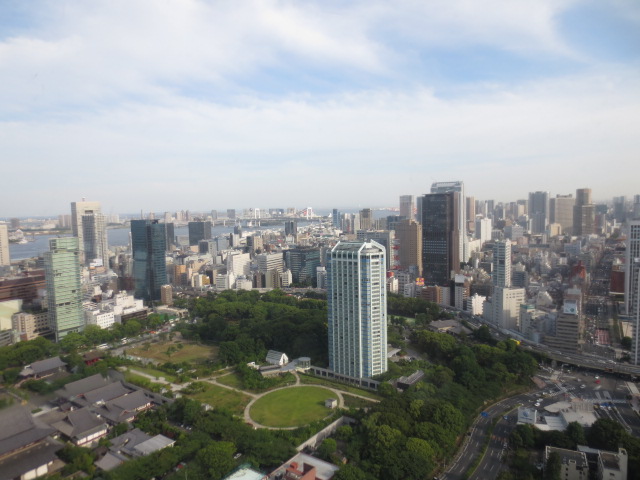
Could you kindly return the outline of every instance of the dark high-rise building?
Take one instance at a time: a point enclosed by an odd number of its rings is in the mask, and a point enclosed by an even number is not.
[[[321,265],[320,256],[320,249],[311,247],[299,247],[285,251],[285,258],[288,269],[291,271],[293,283],[312,284],[316,278],[316,268]]]
[[[293,236],[297,235],[297,221],[293,220],[287,220],[289,221],[285,221],[285,235],[288,236],[290,235]]]
[[[211,222],[207,221],[200,221],[196,222],[188,222],[189,241],[189,245],[193,246],[198,245],[201,240],[207,240],[212,238],[211,229]]]
[[[458,272],[460,267],[460,259],[459,252],[460,236],[458,216],[460,196],[459,192],[439,193],[427,194],[420,198],[421,208],[423,272],[426,284],[445,286],[449,285],[452,272]]]
[[[131,231],[133,258],[133,271],[135,286],[135,296],[148,301],[161,299],[161,286],[167,284],[166,259],[166,224],[160,223],[156,220],[131,220]]]
[[[174,223],[165,223],[166,239],[166,250],[168,251],[172,251],[175,243],[175,227]]]
[[[536,234],[546,233],[545,232],[549,224],[549,196],[548,192],[539,191],[537,192],[533,192],[529,194],[529,203],[528,201],[529,216],[531,220],[531,233]]]
[[[230,220],[235,220],[236,218],[236,213],[235,209],[227,209],[227,218]]]
[[[340,215],[338,209],[333,209],[332,214],[332,223],[334,228],[341,228]]]

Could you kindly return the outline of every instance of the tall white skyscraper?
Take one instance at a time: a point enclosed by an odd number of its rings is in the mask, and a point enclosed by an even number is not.
[[[640,364],[640,220],[633,220],[628,223],[627,246],[625,262],[625,301],[626,313],[632,318],[633,330],[632,362],[636,364]]]
[[[9,249],[8,228],[6,224],[0,224],[0,266],[6,266],[10,265],[10,253]]]
[[[329,368],[337,374],[360,378],[369,378],[387,371],[387,317],[385,249],[382,245],[374,241],[340,242],[329,252],[327,265],[328,297],[328,320]]]
[[[503,241],[497,241],[494,243],[493,254],[493,266],[492,277],[493,285],[497,287],[511,287],[511,243],[508,239]]]
[[[408,219],[415,219],[414,212],[414,195],[401,195],[400,198],[399,211],[399,215],[404,217]]]
[[[461,181],[453,181],[449,182],[436,182],[431,185],[431,193],[436,193],[459,192],[458,212],[459,250],[459,260],[466,262],[468,259],[466,254],[467,234],[466,205],[466,200],[464,188],[464,183]]]
[[[90,214],[101,214],[101,207],[99,202],[93,202],[95,201],[88,202],[83,200],[82,202],[71,202],[71,209],[72,234],[79,239],[80,259],[81,264],[85,262],[84,250],[85,246],[83,224],[83,216]],[[106,229],[103,234],[106,238]]]

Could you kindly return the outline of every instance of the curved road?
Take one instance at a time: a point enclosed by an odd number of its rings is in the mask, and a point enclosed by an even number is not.
[[[503,466],[501,461],[503,445],[516,421],[510,421],[510,425],[502,417],[519,405],[524,403],[531,398],[531,392],[517,395],[497,402],[485,410],[487,416],[479,415],[475,420],[470,428],[470,432],[467,436],[461,448],[445,472],[439,478],[443,480],[461,480],[473,462],[481,453],[484,442],[493,421],[496,417],[500,419],[494,428],[494,432],[484,455],[470,480],[483,480],[497,477]]]

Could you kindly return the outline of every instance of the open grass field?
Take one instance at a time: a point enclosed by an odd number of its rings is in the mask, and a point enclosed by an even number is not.
[[[136,366],[138,365],[130,367],[130,369],[150,375],[156,378],[162,377],[169,382],[176,383],[178,377],[170,373],[163,372],[163,371],[146,366]]]
[[[239,389],[243,389],[241,380],[237,373],[229,373],[231,374],[224,375],[216,378],[216,382]]]
[[[314,421],[322,419],[330,414],[331,410],[324,406],[325,399],[335,398],[335,394],[329,390],[321,387],[311,386],[303,386],[278,390],[267,394],[256,401],[251,408],[251,418],[262,425],[273,427],[289,427],[302,426]]]
[[[189,362],[200,363],[215,358],[217,351],[217,347],[188,343],[184,341],[180,342],[168,342],[151,343],[148,350],[142,345],[127,349],[127,353],[138,357],[154,359],[162,363],[169,362],[177,363],[184,362]],[[170,346],[177,347],[177,343],[182,343],[184,347],[175,351],[169,356],[166,352]]]
[[[380,400],[383,398],[370,390],[362,389],[342,383],[333,381],[323,378],[317,377],[312,375],[300,374],[301,383],[315,385],[325,385],[340,391],[351,393],[376,400]]]
[[[207,388],[205,391],[189,396],[201,402],[206,403],[214,407],[227,409],[234,414],[238,415],[242,415],[251,398],[238,392],[227,389],[222,387],[207,383]]]

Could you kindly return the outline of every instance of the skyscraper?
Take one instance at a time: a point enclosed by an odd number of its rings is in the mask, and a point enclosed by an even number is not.
[[[212,238],[212,225],[210,221],[198,221],[194,222],[188,222],[189,242],[190,247],[198,244],[201,240],[207,240]]]
[[[334,228],[341,229],[340,214],[338,210],[334,208],[332,212],[332,224]]]
[[[297,235],[297,221],[295,220],[288,220],[284,222],[285,230],[285,235],[288,236],[293,236]]]
[[[101,213],[92,212],[83,215],[81,224],[82,228],[82,233],[84,248],[84,254],[85,264],[89,264],[95,260],[100,260],[105,267],[109,269],[109,254],[106,231],[105,218]]]
[[[577,236],[588,235],[595,233],[595,206],[592,202],[591,193],[591,189],[586,188],[576,190],[576,199],[574,208],[573,223],[573,230],[572,234]]]
[[[84,201],[84,198],[82,202],[71,202],[71,212],[72,234],[79,239],[79,246],[80,252],[79,261],[84,264],[85,260],[84,249],[85,247],[84,236],[84,232],[82,224],[84,215],[95,214],[101,215],[101,207],[99,202],[91,201]],[[102,245],[107,245],[106,234],[106,229],[103,229],[104,240],[100,239],[96,239],[96,243]]]
[[[495,241],[493,249],[493,256],[492,281],[494,286],[499,287],[511,287],[511,243],[508,239],[503,241]]]
[[[161,224],[156,220],[131,220],[131,227],[133,262],[133,273],[135,285],[135,296],[148,301],[161,300],[161,286],[167,284],[166,261],[166,235],[165,224]]]
[[[536,192],[529,193],[529,200],[528,204],[529,216],[531,220],[531,233],[536,234],[540,234],[545,233],[549,223],[549,196],[548,192],[538,191]]]
[[[422,227],[416,222],[408,218],[397,223],[395,232],[399,243],[399,265],[401,269],[409,270],[412,266],[416,266],[418,274],[422,274],[423,267],[422,264]]]
[[[458,192],[451,191],[447,193],[439,193],[427,194],[420,198],[422,218],[421,217],[422,233],[423,276],[426,284],[433,285],[448,286],[453,272],[458,272],[460,267],[459,245],[460,247],[459,216],[459,204],[460,196]]]
[[[328,297],[328,324],[329,368],[338,374],[359,378],[369,378],[387,371],[387,324],[385,251],[384,247],[376,242],[340,242],[329,252],[327,265]]]
[[[556,197],[550,200],[550,222],[560,224],[562,228],[562,233],[570,233],[573,228],[573,212],[575,204],[575,199],[572,194],[566,195],[558,195]]]
[[[436,182],[431,185],[431,193],[441,193],[456,192],[458,193],[456,221],[457,225],[459,247],[458,256],[459,261],[464,261],[468,260],[465,254],[465,243],[467,243],[466,232],[466,212],[464,183],[461,181],[452,181],[448,182]]]
[[[414,195],[401,195],[399,203],[399,213],[401,217],[412,220],[414,219]]]
[[[79,240],[74,237],[64,237],[49,239],[49,251],[44,253],[46,287],[47,291],[47,299],[50,323],[55,333],[57,342],[71,332],[81,332],[84,328],[84,319],[82,305],[80,257]]]
[[[372,209],[368,208],[360,210],[360,230],[369,230],[373,228],[373,214]]]
[[[0,266],[6,266],[10,265],[10,253],[9,249],[8,228],[6,224],[0,224]]]

